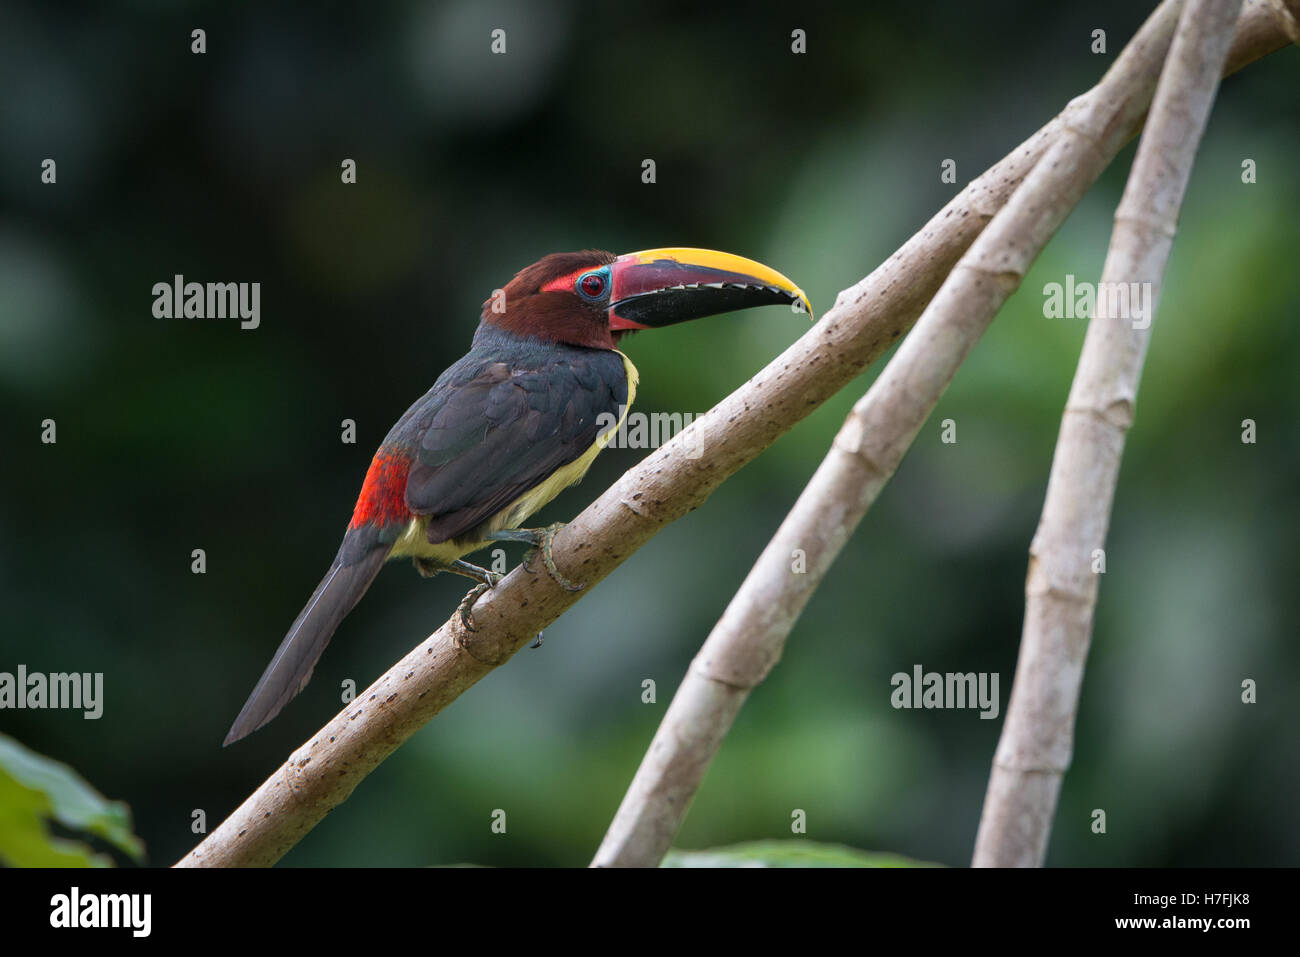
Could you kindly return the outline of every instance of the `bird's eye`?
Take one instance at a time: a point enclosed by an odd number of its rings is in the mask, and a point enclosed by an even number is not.
[[[604,270],[585,273],[577,281],[576,288],[583,297],[591,301],[600,300],[604,296],[607,284]]]

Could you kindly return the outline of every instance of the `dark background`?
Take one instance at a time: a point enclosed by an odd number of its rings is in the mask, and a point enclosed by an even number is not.
[[[934,3],[715,5],[462,2],[442,4],[6,4],[0,15],[0,670],[105,672],[106,713],[0,712],[0,731],[73,766],[106,795],[129,801],[152,864],[169,864],[192,846],[191,812],[204,808],[212,828],[339,707],[340,681],[366,685],[449,615],[467,585],[447,576],[424,582],[405,563],[388,568],[340,630],[308,689],[270,726],[231,750],[219,743],[261,670],[334,554],[371,453],[390,425],[468,345],[482,301],[519,268],[554,250],[699,245],[756,257],[799,281],[821,314],[958,190],[1098,79],[1153,4]],[[1047,862],[1092,865],[1284,864],[1300,860],[1296,711],[1298,401],[1300,56],[1286,49],[1250,67],[1223,87],[1189,188],[1119,485],[1072,767],[1066,778]],[[968,862],[1020,639],[1026,559],[1085,322],[1042,317],[1044,283],[1097,280],[1132,146],[1078,208],[977,348],[791,635],[783,661],[746,705],[676,842],[689,849],[789,834],[792,809],[807,811],[809,838],[959,865]],[[284,859],[287,865],[584,864],[590,859],[688,663],[880,364],[662,534],[549,629],[542,650],[521,652],[412,739]],[[769,308],[634,337],[625,346],[643,375],[637,411],[705,412],[804,331],[786,310]],[[894,711],[889,676],[919,663],[927,670],[1001,672],[999,721],[967,711]],[[179,272],[188,280],[262,283],[262,324],[154,319],[151,286]],[[537,519],[569,519],[645,452],[612,450]],[[1259,681],[1259,704],[1240,704],[1242,679]],[[1108,834],[1089,833],[1091,809],[1107,810]],[[43,158],[57,159],[58,185],[39,182]],[[488,52],[493,28],[507,30],[507,55]],[[357,160],[358,184],[340,184],[342,159]],[[489,832],[493,808],[508,811],[508,834]],[[190,54],[192,28],[207,30],[207,54]],[[808,53],[790,53],[791,29],[807,30]],[[57,420],[58,444],[40,443],[42,419]],[[1242,159],[1257,160],[1258,184],[1241,184]],[[957,445],[939,442],[943,418],[957,421]],[[957,160],[958,184],[939,182],[944,158]],[[339,441],[343,418],[359,423],[355,446]],[[206,549],[207,574],[191,574],[191,549]],[[1258,422],[1258,444],[1240,442],[1242,419]],[[1107,30],[1107,54],[1089,52],[1094,28]],[[643,679],[658,682],[658,704],[640,702]],[[658,183],[640,182],[645,157],[657,160]]]

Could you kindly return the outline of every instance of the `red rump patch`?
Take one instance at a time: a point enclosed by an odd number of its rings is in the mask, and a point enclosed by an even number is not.
[[[368,524],[386,525],[398,523],[405,524],[412,516],[405,503],[405,493],[410,464],[409,458],[401,453],[381,451],[374,456],[364,481],[349,527],[356,528]]]

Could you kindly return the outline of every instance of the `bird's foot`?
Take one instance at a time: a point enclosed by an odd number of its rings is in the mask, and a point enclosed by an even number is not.
[[[554,581],[567,591],[576,592],[585,588],[586,583],[573,583],[559,571],[553,559],[552,548],[554,536],[560,529],[564,527],[564,523],[556,523],[542,529],[532,530],[538,537],[533,543],[533,550],[525,556],[524,561],[525,568],[531,573],[530,561],[539,551],[543,559],[546,569]]]
[[[488,585],[493,588],[504,576],[466,561],[458,559],[444,566],[441,566],[442,570],[449,571]]]
[[[472,607],[483,594],[495,587],[503,576],[480,568],[485,578],[467,593],[458,606],[457,611],[466,630],[477,633],[478,628],[474,621]]]
[[[480,583],[471,589],[460,603],[457,609],[463,625],[468,632],[477,632],[478,629],[474,621],[471,609],[479,597],[491,588],[485,583]]]
[[[488,538],[494,540],[526,542],[534,547],[525,557],[523,563],[526,570],[532,573],[530,562],[533,556],[540,552],[547,570],[554,581],[568,591],[577,592],[586,587],[585,583],[573,583],[558,570],[552,555],[552,545],[555,534],[564,527],[564,523],[556,523],[544,528],[536,529],[507,529],[492,533]]]

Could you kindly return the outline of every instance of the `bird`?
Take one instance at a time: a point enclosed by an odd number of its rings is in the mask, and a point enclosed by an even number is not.
[[[548,573],[562,588],[580,590],[555,567],[550,545],[559,524],[537,529],[521,527],[531,515],[581,478],[624,421],[635,396],[640,374],[618,345],[627,334],[755,306],[782,303],[813,318],[809,298],[783,274],[748,258],[707,249],[667,247],[620,255],[594,249],[550,254],[519,272],[484,303],[469,352],[444,371],[387,433],[370,463],[340,547],[327,572],[288,631],[223,741],[227,747],[269,723],[307,684],[329,640],[387,561],[409,558],[423,577],[453,572],[478,582],[458,608],[465,627],[475,631],[470,607],[501,576],[464,560],[466,555],[497,542],[524,542],[540,553]]]

